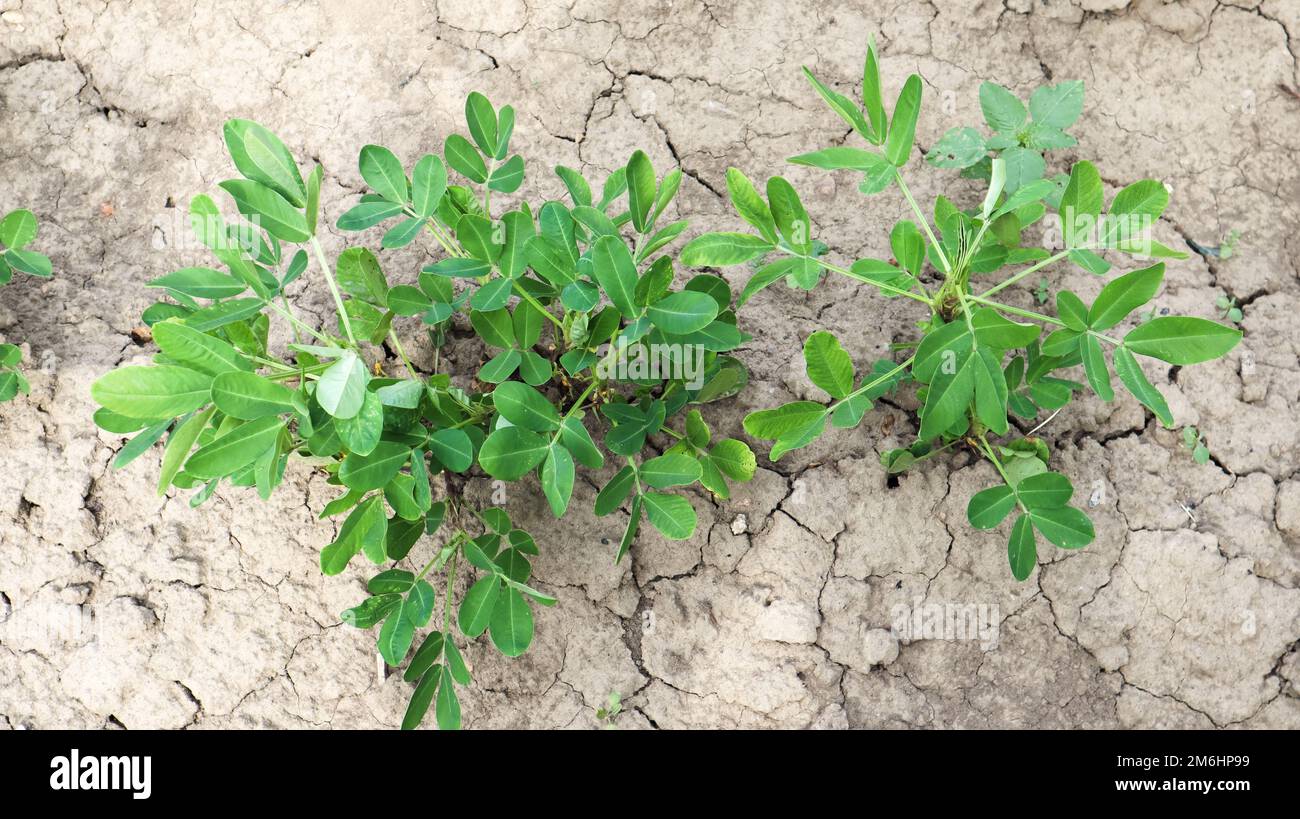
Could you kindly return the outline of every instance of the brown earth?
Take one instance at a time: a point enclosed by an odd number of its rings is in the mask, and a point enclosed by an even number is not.
[[[1156,233],[1168,245],[1215,245],[1233,229],[1243,237],[1233,258],[1173,262],[1156,306],[1208,318],[1225,292],[1243,304],[1245,339],[1225,360],[1186,369],[1148,368],[1179,419],[1204,431],[1214,459],[1204,467],[1130,399],[1073,404],[1046,428],[1055,461],[1089,500],[1098,540],[1079,554],[1044,548],[1043,566],[1023,585],[1008,576],[1004,532],[976,533],[964,522],[965,501],[994,477],[962,456],[926,465],[890,486],[876,455],[908,439],[910,403],[881,404],[854,433],[838,433],[761,471],[727,503],[695,497],[702,521],[693,540],[672,544],[645,533],[628,562],[611,564],[623,520],[587,514],[601,475],[579,484],[570,517],[554,524],[533,483],[513,491],[508,508],[539,534],[538,585],[562,600],[539,614],[535,647],[516,661],[472,645],[476,685],[463,695],[468,726],[589,727],[608,692],[627,698],[620,727],[1185,726],[1300,727],[1300,408],[1297,257],[1300,253],[1300,98],[1281,86],[1300,87],[1300,8],[1288,0],[965,0],[929,3],[470,2],[358,4],[112,3],[0,0],[0,209],[31,207],[57,274],[50,282],[17,281],[0,291],[0,336],[27,343],[33,393],[0,409],[0,727],[389,727],[399,722],[410,687],[378,676],[371,635],[339,626],[336,613],[360,599],[362,571],[323,579],[316,558],[334,528],[316,517],[333,490],[300,466],[268,504],[232,488],[196,512],[183,497],[155,497],[156,451],[118,473],[107,468],[121,440],[93,429],[88,384],[111,367],[149,355],[129,334],[151,298],[144,281],[203,258],[188,243],[184,204],[231,173],[219,129],[228,116],[255,117],[328,170],[323,203],[330,224],[361,190],[355,155],[365,142],[384,143],[409,160],[461,129],[463,95],[476,88],[520,111],[515,143],[531,167],[523,195],[535,202],[562,195],[547,167],[565,163],[601,177],[641,146],[661,170],[679,162],[687,174],[678,209],[700,230],[736,227],[723,197],[725,167],[787,175],[803,193],[818,232],[839,259],[887,255],[887,229],[906,207],[895,191],[863,200],[851,178],[785,165],[785,156],[843,141],[846,130],[807,88],[798,69],[804,63],[848,93],[855,88],[867,35],[878,31],[889,95],[912,70],[925,79],[921,147],[953,125],[978,123],[977,85],[992,78],[1024,94],[1046,80],[1084,78],[1089,91],[1077,148],[1053,160],[1095,159],[1110,189],[1148,175],[1172,187],[1172,204]],[[813,393],[802,375],[800,342],[818,326],[836,332],[861,366],[913,331],[914,311],[840,279],[807,294],[770,287],[742,315],[756,337],[741,353],[755,375],[749,392],[707,412],[714,430],[738,431],[744,412]],[[996,640],[897,640],[892,610],[916,604],[985,606]],[[943,190],[973,200],[976,187],[925,165],[917,156],[907,174],[923,203]],[[323,318],[329,295],[308,275],[292,294],[301,311]],[[386,253],[391,278],[410,282],[426,251]],[[1092,298],[1102,282],[1062,267],[1051,282]],[[738,286],[748,270],[725,271]]]

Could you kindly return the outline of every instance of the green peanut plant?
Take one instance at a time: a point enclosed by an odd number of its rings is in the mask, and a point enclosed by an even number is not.
[[[26,248],[36,237],[38,230],[37,219],[31,211],[23,209],[10,211],[0,222],[0,286],[9,283],[15,271],[43,278],[49,278],[52,274],[52,265],[49,258],[35,251]],[[0,347],[0,403],[11,400],[19,393],[27,394],[30,388],[27,380],[17,368],[21,361],[21,349],[13,343],[2,343]]]
[[[894,473],[960,445],[991,461],[1003,482],[972,497],[966,514],[974,528],[994,529],[1016,510],[1007,545],[1012,576],[1023,582],[1037,565],[1037,535],[1064,549],[1080,549],[1095,538],[1091,519],[1069,503],[1074,490],[1067,476],[1049,470],[1048,444],[1021,429],[1043,412],[1058,412],[1085,386],[1062,373],[1081,366],[1087,385],[1101,400],[1114,400],[1111,365],[1124,386],[1168,428],[1174,424],[1167,402],[1140,369],[1136,356],[1149,356],[1179,367],[1226,355],[1242,337],[1239,330],[1197,317],[1154,317],[1117,338],[1113,329],[1154,296],[1163,281],[1163,261],[1110,279],[1090,306],[1068,289],[1056,293],[1054,317],[997,300],[999,293],[1053,264],[1068,261],[1101,278],[1111,270],[1102,252],[1118,252],[1151,259],[1187,257],[1149,237],[1149,229],[1168,204],[1168,190],[1157,180],[1141,180],[1118,191],[1105,210],[1102,178],[1092,163],[1079,160],[1065,173],[1046,178],[1043,151],[1077,144],[1065,131],[1083,112],[1083,84],[1071,81],[1037,88],[1026,105],[1007,89],[987,81],[980,89],[980,103],[991,136],[966,126],[948,131],[925,156],[930,164],[988,182],[983,199],[966,209],[939,195],[927,217],[906,184],[902,171],[912,153],[922,91],[920,76],[908,77],[889,116],[885,107],[877,53],[872,42],[865,59],[861,106],[804,71],[816,92],[869,147],[836,146],[790,158],[794,164],[861,174],[860,192],[872,196],[896,185],[915,219],[900,219],[888,234],[893,260],[862,258],[843,268],[825,259],[826,244],[813,240],[809,216],[792,186],[778,175],[766,183],[766,201],[744,174],[733,168],[726,174],[730,201],[753,232],[703,234],[683,248],[680,261],[689,266],[716,267],[765,260],[742,291],[740,303],[781,278],[794,288],[813,289],[826,270],[871,285],[886,297],[913,300],[924,307],[918,337],[893,345],[908,354],[902,361],[876,361],[859,381],[851,357],[829,331],[810,334],[803,349],[808,379],[831,398],[830,403],[802,400],[747,415],[743,426],[753,438],[772,440],[771,459],[817,440],[827,428],[854,429],[877,398],[914,381],[921,406],[916,442],[882,454],[883,467]],[[1022,243],[1024,231],[1051,213],[1059,223],[1062,249],[1056,252]]]
[[[343,518],[335,540],[320,551],[323,573],[340,574],[360,552],[380,570],[368,580],[368,596],[341,618],[358,629],[378,628],[377,651],[414,686],[402,727],[413,728],[433,707],[438,727],[451,730],[462,722],[456,688],[472,682],[461,648],[485,633],[504,656],[526,651],[535,633],[530,602],[550,607],[557,600],[528,585],[539,546],[502,508],[469,509],[462,490],[472,473],[509,483],[535,474],[550,512],[558,519],[569,509],[577,466],[599,470],[607,458],[589,428],[603,435],[604,450],[624,465],[597,495],[594,511],[605,516],[627,504],[630,518],[614,559],[625,555],[644,518],[667,539],[688,539],[697,526],[689,500],[668,490],[698,483],[720,497],[755,473],[755,455],[738,439],[714,440],[698,406],[736,394],[748,381],[747,369],[728,353],[750,338],[738,329],[729,285],[717,275],[698,275],[674,289],[674,256],[664,251],[688,225],[662,220],[683,178],[678,169],[659,177],[641,150],[604,181],[598,200],[584,176],[566,167],[555,169],[570,202],[547,201],[535,210],[525,201],[493,214],[493,196],[514,194],[524,180],[524,159],[508,150],[516,113],[473,92],[465,104],[468,133],[447,136],[441,156],[425,154],[409,170],[388,148],[368,144],[359,153],[359,171],[370,191],[336,220],[339,231],[364,231],[383,224],[381,252],[429,237],[431,260],[411,283],[390,283],[375,252],[361,245],[347,247],[330,263],[319,240],[320,165],[306,177],[282,141],[256,122],[235,119],[225,124],[225,142],[240,177],[220,183],[245,221],[227,225],[212,198],[199,194],[189,207],[195,233],[225,269],[189,266],[148,282],[170,298],[147,307],[143,317],[159,350],[152,366],[126,366],[105,374],[92,387],[100,428],[133,436],[117,457],[119,467],[166,437],[157,491],[194,490],[191,506],[207,501],[222,480],[269,497],[293,459],[323,473],[340,490],[321,515]],[[316,328],[298,318],[284,291],[314,263],[334,303],[337,325]],[[489,352],[475,372],[444,372],[443,345],[471,333]],[[420,372],[400,339],[408,332],[425,332],[434,350],[433,373]],[[453,607],[457,574],[470,571],[476,578]],[[287,324],[283,345],[272,344],[271,320]],[[400,361],[401,377],[381,370],[387,360]]]

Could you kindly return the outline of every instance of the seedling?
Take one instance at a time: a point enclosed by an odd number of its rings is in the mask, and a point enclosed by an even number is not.
[[[1225,319],[1234,324],[1240,324],[1243,319],[1244,315],[1235,298],[1227,295],[1222,295],[1216,299],[1216,306],[1220,312],[1220,318]]]
[[[1040,277],[1039,281],[1034,291],[1035,298],[1039,305],[1045,305],[1051,298],[1051,293],[1049,281],[1046,277]]]
[[[616,692],[611,692],[607,697],[605,704],[597,708],[596,715],[597,719],[602,722],[602,728],[609,730],[610,729],[616,729],[615,720],[622,711],[621,700],[621,695]]]
[[[1194,461],[1201,465],[1205,465],[1210,460],[1210,452],[1206,444],[1204,435],[1194,426],[1188,425],[1183,428],[1182,433],[1183,444],[1187,449],[1191,450]]]
[[[588,428],[602,429],[605,449],[625,464],[596,498],[596,514],[607,515],[628,504],[628,522],[615,557],[625,555],[644,518],[667,539],[688,539],[696,529],[696,514],[686,497],[666,491],[699,483],[721,498],[755,472],[754,454],[738,439],[714,439],[697,406],[737,393],[747,381],[746,368],[726,353],[749,339],[737,327],[730,288],[721,277],[701,274],[675,290],[673,257],[664,251],[688,224],[662,221],[683,177],[677,169],[659,179],[643,151],[605,180],[598,199],[578,171],[556,168],[571,200],[493,209],[493,195],[512,195],[524,181],[524,159],[508,151],[516,113],[473,93],[465,106],[469,136],[448,135],[441,156],[426,154],[408,170],[388,148],[370,144],[360,150],[359,172],[371,190],[337,219],[339,231],[363,231],[384,224],[380,247],[391,250],[428,236],[441,257],[421,270],[415,285],[390,283],[375,252],[361,245],[345,248],[331,264],[319,239],[321,166],[306,176],[281,140],[254,121],[232,120],[225,125],[225,141],[241,177],[220,183],[246,221],[227,226],[212,198],[200,194],[189,205],[194,231],[225,269],[190,266],[149,282],[168,296],[143,313],[160,351],[153,366],[127,366],[104,375],[92,387],[101,428],[135,436],[121,449],[119,467],[167,436],[157,491],[194,490],[191,505],[204,503],[222,481],[270,496],[294,460],[319,469],[340,492],[321,516],[343,518],[336,539],[320,552],[323,573],[339,575],[360,552],[380,570],[367,582],[368,597],[341,616],[354,627],[378,630],[377,651],[415,685],[402,727],[414,728],[433,706],[439,728],[457,728],[461,720],[456,688],[472,681],[460,647],[484,634],[507,657],[524,653],[534,637],[532,604],[553,605],[556,599],[529,585],[537,543],[502,508],[472,509],[463,501],[463,475],[480,474],[505,482],[536,476],[550,511],[557,519],[569,508],[577,465],[597,470],[606,458]],[[439,346],[452,323],[473,332],[489,352],[473,371],[422,371],[414,367],[401,338],[419,327]],[[316,327],[298,318],[285,292],[314,262],[336,310],[335,325]],[[271,332],[272,318],[288,327],[287,357]],[[478,575],[454,607],[457,573]],[[653,437],[665,451],[641,455]],[[467,183],[449,181],[449,168]]]
[[[38,224],[33,212],[20,209],[9,212],[0,222],[0,286],[10,282],[15,271],[46,279],[52,275],[52,266],[48,257],[26,248],[37,236]],[[20,393],[27,394],[30,389],[29,383],[18,369],[22,356],[21,349],[13,343],[2,343],[0,347],[0,404],[10,400]]]
[[[740,170],[727,171],[731,203],[754,232],[705,234],[689,243],[681,255],[686,265],[722,267],[774,252],[782,257],[762,267],[743,288],[741,303],[780,278],[803,290],[815,287],[825,270],[871,285],[886,297],[913,300],[926,310],[918,340],[901,345],[913,352],[900,362],[875,362],[867,375],[859,380],[851,357],[829,331],[814,331],[803,347],[808,377],[831,401],[802,400],[748,415],[744,429],[755,438],[772,440],[771,459],[813,442],[830,426],[855,428],[878,395],[898,387],[905,375],[916,381],[921,405],[917,442],[881,456],[887,469],[896,472],[957,445],[968,447],[993,464],[1003,482],[974,495],[966,513],[978,529],[996,528],[1016,509],[1007,548],[1012,575],[1024,581],[1037,565],[1037,535],[1061,548],[1078,549],[1094,539],[1093,524],[1081,510],[1067,505],[1075,490],[1066,476],[1049,470],[1049,450],[1042,440],[1017,434],[1018,424],[1065,407],[1077,391],[1089,388],[1105,401],[1113,400],[1111,362],[1122,384],[1167,427],[1174,422],[1164,398],[1143,373],[1136,356],[1148,356],[1182,367],[1222,356],[1238,344],[1241,332],[1206,319],[1161,315],[1119,336],[1114,329],[1156,294],[1165,272],[1161,261],[1112,279],[1090,306],[1068,289],[1057,292],[1054,317],[996,299],[1001,292],[1058,262],[1068,261],[1099,277],[1110,272],[1103,251],[1160,259],[1186,257],[1149,237],[1149,227],[1168,205],[1168,191],[1158,180],[1142,180],[1119,190],[1105,211],[1102,178],[1092,163],[1080,160],[1066,173],[1047,178],[1042,151],[1076,144],[1065,132],[1083,112],[1083,83],[1067,82],[1037,88],[1026,105],[1010,91],[988,81],[980,87],[980,103],[991,136],[968,127],[951,129],[927,155],[930,164],[989,181],[981,202],[962,208],[940,195],[927,215],[908,189],[902,170],[911,156],[922,93],[922,79],[914,74],[905,82],[891,116],[886,113],[875,45],[869,47],[866,58],[861,106],[804,71],[815,91],[869,147],[837,146],[790,158],[796,164],[861,174],[860,191],[870,196],[896,186],[915,218],[897,221],[888,238],[895,263],[867,257],[840,267],[815,249],[809,217],[793,187],[779,175],[766,182],[766,201]],[[1024,230],[1050,213],[1059,221],[1062,249],[1055,253],[1023,243]],[[1060,374],[1081,365],[1087,386]]]

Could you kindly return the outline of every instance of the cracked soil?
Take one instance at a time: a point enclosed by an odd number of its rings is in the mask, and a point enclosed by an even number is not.
[[[588,513],[602,474],[579,482],[569,517],[555,523],[534,483],[513,490],[507,508],[539,537],[536,584],[562,601],[539,611],[535,647],[515,661],[471,644],[476,684],[462,693],[468,727],[591,727],[608,692],[625,696],[619,727],[1300,727],[1300,315],[1300,80],[1300,5],[1290,0],[946,0],[929,3],[526,0],[306,4],[0,0],[0,207],[34,209],[55,278],[17,281],[0,291],[0,338],[23,341],[33,390],[0,410],[0,727],[384,727],[399,724],[410,686],[378,673],[372,634],[339,626],[337,614],[361,597],[364,566],[327,580],[316,561],[334,526],[316,517],[334,491],[300,465],[267,504],[248,490],[224,489],[197,511],[182,497],[156,497],[157,450],[117,473],[108,468],[121,439],[94,430],[88,386],[99,374],[152,352],[129,335],[151,298],[143,282],[203,258],[188,239],[185,203],[231,173],[220,126],[230,116],[254,117],[328,170],[322,202],[329,225],[358,195],[357,150],[376,141],[411,159],[461,129],[464,94],[476,88],[520,111],[515,143],[531,169],[521,195],[536,203],[563,193],[548,168],[563,163],[600,178],[640,146],[661,170],[679,162],[687,175],[677,207],[696,233],[738,224],[720,193],[729,164],[759,178],[782,172],[802,191],[818,233],[841,259],[888,255],[887,230],[906,207],[896,192],[862,199],[852,178],[786,165],[784,157],[845,140],[845,129],[803,83],[801,63],[851,93],[869,32],[878,32],[889,95],[912,70],[926,81],[918,141],[926,147],[951,125],[978,123],[977,85],[990,78],[1025,94],[1043,81],[1080,78],[1088,84],[1078,148],[1052,155],[1057,169],[1079,156],[1095,160],[1110,188],[1151,176],[1172,187],[1172,205],[1155,230],[1165,244],[1214,246],[1233,229],[1243,236],[1235,256],[1172,262],[1155,306],[1210,318],[1222,293],[1243,304],[1245,339],[1226,359],[1187,369],[1149,367],[1179,421],[1204,431],[1214,460],[1202,467],[1131,398],[1074,403],[1044,429],[1057,468],[1073,478],[1098,529],[1095,544],[1069,555],[1046,545],[1031,579],[1015,584],[1006,568],[1005,531],[975,532],[964,522],[966,500],[993,479],[991,469],[960,454],[888,481],[876,458],[913,434],[910,396],[879,404],[862,425],[770,464],[725,503],[694,496],[702,518],[693,540],[667,543],[646,527],[629,561],[611,563],[624,519]],[[861,366],[913,332],[914,311],[840,278],[808,294],[772,286],[746,307],[751,389],[706,411],[713,429],[738,434],[744,413],[808,395],[799,347],[818,326],[836,332]],[[997,641],[897,639],[893,612],[914,605],[986,607]],[[923,203],[945,190],[972,200],[975,187],[923,163],[917,152],[908,177]],[[308,275],[290,291],[300,310],[320,321],[328,312],[326,289]],[[412,247],[382,256],[391,280],[411,282],[428,252]],[[1103,282],[1062,265],[1051,279],[1091,300]],[[750,274],[744,267],[724,271],[735,287]]]

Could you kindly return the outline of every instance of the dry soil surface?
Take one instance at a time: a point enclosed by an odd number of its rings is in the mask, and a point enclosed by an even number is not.
[[[122,440],[93,429],[88,385],[101,373],[152,352],[131,339],[149,279],[202,259],[188,241],[184,205],[232,172],[219,135],[226,117],[255,117],[328,170],[323,203],[330,222],[358,196],[357,149],[378,141],[410,160],[461,128],[463,96],[475,88],[521,112],[515,138],[532,171],[521,194],[537,202],[563,192],[547,169],[562,163],[602,176],[642,146],[661,169],[678,162],[687,174],[678,209],[700,230],[735,227],[723,196],[726,167],[792,178],[835,257],[887,256],[887,229],[906,207],[895,191],[864,201],[851,178],[785,165],[786,156],[846,140],[846,129],[804,86],[801,63],[852,93],[868,34],[877,31],[890,95],[912,70],[926,81],[920,147],[953,125],[978,123],[977,86],[992,78],[1024,94],[1046,80],[1084,78],[1089,91],[1077,149],[1055,155],[1058,169],[1077,156],[1095,159],[1110,189],[1150,175],[1174,192],[1157,236],[1178,248],[1242,232],[1236,256],[1173,262],[1156,306],[1210,318],[1222,293],[1243,304],[1245,340],[1224,360],[1187,369],[1148,367],[1180,421],[1203,429],[1214,459],[1204,467],[1132,400],[1078,402],[1046,427],[1056,466],[1074,479],[1096,524],[1097,542],[1077,554],[1045,547],[1040,568],[1021,585],[1006,570],[1005,532],[975,533],[963,520],[967,498],[994,479],[989,468],[959,455],[888,483],[876,459],[913,433],[907,398],[876,408],[860,427],[770,464],[727,503],[696,497],[702,520],[694,539],[672,544],[647,533],[622,566],[610,560],[625,518],[585,513],[604,474],[579,483],[572,515],[553,524],[534,484],[513,491],[508,508],[539,533],[538,585],[562,600],[539,614],[534,649],[506,661],[482,641],[470,648],[477,684],[463,695],[468,726],[589,727],[608,692],[626,697],[620,727],[1300,727],[1300,440],[1299,162],[1300,6],[1290,0],[962,0],[926,3],[523,0],[366,3],[113,3],[0,0],[0,208],[33,208],[57,275],[3,288],[0,336],[26,344],[33,391],[0,409],[0,727],[372,727],[398,724],[410,687],[378,672],[371,634],[338,626],[337,613],[360,599],[362,571],[323,579],[316,558],[334,528],[316,517],[333,491],[299,466],[269,504],[233,488],[196,512],[184,498],[155,496],[156,451],[116,473],[108,466]],[[743,397],[708,409],[714,429],[738,431],[745,412],[812,393],[801,372],[800,341],[818,326],[836,331],[861,364],[913,333],[914,311],[840,279],[809,294],[771,287],[743,315],[756,337],[742,352],[755,377]],[[983,612],[986,639],[899,639],[890,629],[899,606]],[[976,188],[923,164],[918,153],[907,173],[923,202],[945,189],[973,200]],[[292,293],[301,310],[324,317],[329,296],[310,275]],[[391,278],[412,281],[426,250],[385,255]],[[1052,280],[1092,298],[1102,282],[1063,268]],[[750,273],[738,267],[725,273],[738,286]]]

